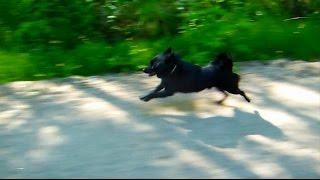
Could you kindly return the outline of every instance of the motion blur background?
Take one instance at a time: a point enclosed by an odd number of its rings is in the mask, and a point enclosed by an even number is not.
[[[293,178],[320,178],[320,36],[320,0],[0,0],[0,178],[192,178]],[[207,90],[200,93],[176,94],[172,97],[152,100],[147,103],[139,100],[139,96],[145,95],[159,83],[158,77],[149,77],[140,71],[157,54],[170,46],[187,61],[201,65],[208,63],[220,52],[227,51],[235,58],[234,71],[241,75],[240,86],[253,101],[249,104],[240,96],[230,95],[222,106],[214,103],[224,97],[216,90]]]
[[[316,0],[216,0],[101,0],[0,0],[0,83],[19,80],[33,80],[74,75],[92,75],[102,73],[135,71],[140,69],[156,54],[171,46],[188,61],[199,64],[205,64],[217,54],[222,51],[230,52],[234,57],[236,61],[259,60],[269,60],[282,57],[292,59],[313,60],[320,57],[320,47],[318,43],[320,28],[320,1]]]

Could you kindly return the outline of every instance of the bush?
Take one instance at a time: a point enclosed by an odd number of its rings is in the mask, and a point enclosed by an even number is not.
[[[236,61],[261,60],[268,60],[276,58],[283,58],[311,60],[320,58],[320,48],[316,39],[320,30],[320,14],[319,9],[320,1],[279,1],[275,0],[254,2],[239,0],[219,0],[215,1],[209,0],[198,1],[194,0],[182,0],[144,1],[140,0],[132,1],[98,1],[94,0],[78,1],[70,1],[52,0],[48,1],[28,0],[16,0],[8,1],[0,0],[0,82],[19,80],[32,80],[73,75],[89,75],[113,72],[128,72],[140,70],[149,63],[151,58],[170,46],[187,61],[201,65],[208,63],[219,53],[224,51],[232,54]],[[304,16],[304,18],[291,18],[297,16]]]

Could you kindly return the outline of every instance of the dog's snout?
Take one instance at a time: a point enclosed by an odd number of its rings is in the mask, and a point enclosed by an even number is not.
[[[152,76],[156,74],[156,73],[152,68],[148,67],[144,69],[143,68],[143,72],[149,75],[150,76]]]

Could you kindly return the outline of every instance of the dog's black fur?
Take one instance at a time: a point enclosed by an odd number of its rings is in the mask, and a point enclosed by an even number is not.
[[[250,100],[243,91],[239,89],[238,85],[240,78],[240,76],[232,71],[233,63],[231,57],[224,53],[219,54],[209,65],[202,67],[183,61],[179,56],[173,53],[171,48],[168,48],[165,52],[158,55],[152,59],[149,66],[143,70],[146,73],[150,76],[157,75],[157,77],[161,79],[161,83],[151,92],[147,95],[139,98],[144,101],[148,101],[154,98],[162,98],[166,97],[171,96],[175,93],[180,92],[184,93],[197,92],[201,91],[205,89],[215,87],[219,90],[224,93],[225,97],[217,103],[222,103],[228,96],[227,92],[234,94],[239,94],[244,97],[246,101],[250,102]]]

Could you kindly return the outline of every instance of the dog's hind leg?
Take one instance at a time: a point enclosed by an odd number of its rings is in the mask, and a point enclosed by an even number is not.
[[[238,94],[244,97],[247,102],[250,102],[251,101],[246,95],[244,92],[245,91],[243,91],[238,88],[234,88],[236,89],[227,90],[228,92],[234,94]]]
[[[220,100],[215,103],[219,104],[222,104],[228,96],[228,94],[223,90],[221,89],[217,89],[224,94],[224,97]]]
[[[245,95],[247,94],[243,93],[245,92],[239,89],[239,94],[245,98],[247,102],[248,102],[252,101]]]
[[[245,91],[240,90],[239,87],[240,76],[237,74],[233,73],[232,75],[232,79],[231,83],[232,82],[230,86],[227,86],[229,87],[225,90],[228,92],[234,94],[239,94],[244,97],[247,102],[250,102],[251,101],[246,95],[244,92]]]

